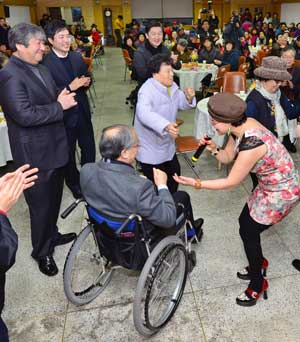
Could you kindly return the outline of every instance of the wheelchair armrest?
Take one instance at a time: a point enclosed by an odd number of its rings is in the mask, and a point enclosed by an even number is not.
[[[79,198],[81,199],[78,199],[74,202],[68,207],[65,209],[61,215],[61,218],[64,219],[76,208],[78,204],[85,201],[83,198]]]
[[[142,222],[142,217],[137,214],[131,214],[125,221],[121,226],[115,233],[118,237],[127,226],[129,222],[136,218],[139,222]]]
[[[179,224],[180,223],[185,220],[185,215],[186,214],[182,213],[176,218],[176,221],[175,225],[178,226]]]

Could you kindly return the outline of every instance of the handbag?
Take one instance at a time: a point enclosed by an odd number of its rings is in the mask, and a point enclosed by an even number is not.
[[[15,259],[18,246],[18,237],[16,233],[12,227],[7,217],[3,215],[0,215],[0,271],[4,272],[8,271],[13,265],[15,263]]]

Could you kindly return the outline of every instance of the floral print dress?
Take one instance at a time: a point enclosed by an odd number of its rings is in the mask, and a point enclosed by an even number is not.
[[[251,149],[251,140],[260,141],[266,145],[267,151],[263,158],[256,163],[251,172],[255,173],[258,179],[258,184],[257,186],[247,201],[251,217],[258,223],[266,225],[271,225],[281,221],[300,200],[300,188],[299,175],[291,157],[283,145],[279,141],[270,131],[262,129],[251,129],[246,131],[238,147],[239,151],[247,149],[248,144]],[[239,148],[243,146],[245,148]]]

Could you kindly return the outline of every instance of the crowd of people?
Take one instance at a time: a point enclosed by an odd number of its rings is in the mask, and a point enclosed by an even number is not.
[[[188,32],[175,22],[163,26],[158,22],[149,22],[145,28],[134,20],[124,31],[123,16],[118,16],[116,30],[117,45],[127,50],[133,62],[132,74],[138,85],[134,91],[136,99],[134,126],[116,125],[105,128],[102,133],[100,144],[101,161],[95,163],[96,152],[90,106],[86,93],[92,81],[81,52],[89,53],[83,40],[84,19],[79,27],[68,27],[64,21],[43,17],[39,26],[22,23],[11,28],[0,18],[0,47],[4,53],[9,48],[12,52],[11,58],[0,56],[0,104],[6,117],[13,158],[17,170],[0,178],[0,230],[11,228],[6,215],[23,191],[30,215],[32,254],[42,273],[54,277],[59,271],[53,256],[55,247],[74,241],[76,233],[60,234],[57,223],[62,196],[64,180],[75,198],[84,197],[90,205],[106,216],[123,219],[133,212],[142,215],[148,222],[147,228],[154,241],[168,234],[175,234],[174,226],[178,212],[177,203],[183,204],[187,216],[192,223],[198,240],[202,237],[203,218],[195,219],[189,194],[178,190],[178,184],[192,186],[196,189],[220,190],[238,186],[250,172],[253,182],[253,189],[239,217],[240,233],[249,265],[236,276],[250,281],[247,289],[235,299],[238,305],[253,306],[269,286],[264,276],[269,263],[263,254],[260,242],[260,233],[285,218],[300,200],[299,176],[289,152],[296,152],[295,144],[297,120],[300,114],[300,71],[294,64],[300,45],[300,24],[287,26],[269,13],[252,15],[247,9],[241,15],[235,12],[221,31],[218,18],[212,9],[205,20],[200,12],[198,23]],[[234,163],[226,179],[202,180],[182,176],[179,162],[176,155],[175,140],[180,133],[176,119],[178,109],[190,109],[196,106],[195,89],[189,88],[181,90],[175,82],[174,69],[180,69],[182,63],[198,60],[219,66],[230,64],[232,71],[237,70],[240,55],[250,58],[250,46],[268,46],[272,51],[271,56],[263,58],[261,66],[253,66],[253,74],[258,84],[248,95],[246,101],[227,93],[214,95],[207,101],[211,124],[218,134],[228,134],[228,144],[223,148],[202,137],[199,143],[207,148],[217,160],[223,163]],[[5,272],[12,266],[17,246],[17,238],[15,235],[10,264],[0,260],[0,311],[3,307]],[[94,24],[88,34],[97,46],[101,37]],[[81,171],[77,168],[75,155],[77,142],[81,151]],[[0,334],[8,340],[6,324],[0,320]],[[138,160],[142,172],[147,179],[141,178],[132,166]],[[299,269],[299,259],[293,263]],[[45,41],[50,47],[46,54]]]
[[[248,8],[243,13],[233,12],[230,20],[221,27],[219,25],[219,19],[215,14],[214,10],[210,10],[208,17],[204,17],[200,10],[198,23],[192,26],[189,31],[184,30],[183,26],[175,21],[171,24],[165,23],[163,29],[163,44],[171,50],[174,54],[178,56],[178,61],[185,63],[195,61],[213,63],[218,66],[227,64],[231,64],[231,71],[237,71],[239,56],[245,56],[250,66],[250,75],[253,75],[253,70],[254,66],[253,61],[250,57],[252,47],[257,48],[264,48],[272,50],[271,54],[281,56],[281,50],[286,47],[292,47],[295,51],[295,59],[300,59],[300,23],[296,24],[292,23],[288,25],[279,21],[278,15],[275,12],[272,17],[268,11],[263,17],[263,13],[259,13],[252,16]],[[128,50],[131,58],[134,59],[134,55],[138,47],[145,44],[147,40],[145,36],[146,32],[146,26],[134,20],[124,32],[122,48]],[[135,77],[134,72],[132,77]]]

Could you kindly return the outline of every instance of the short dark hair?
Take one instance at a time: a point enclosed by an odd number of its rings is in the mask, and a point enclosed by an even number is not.
[[[127,125],[120,124],[116,124],[103,129],[101,137],[99,146],[101,155],[104,159],[114,160],[120,157],[122,150],[127,149],[133,146],[135,142],[134,135],[134,128]]]
[[[122,15],[118,15],[118,18],[123,20],[123,16]]]
[[[17,49],[16,45],[19,44],[23,45],[27,48],[29,44],[29,40],[34,37],[42,40],[46,40],[45,34],[42,28],[36,25],[27,23],[20,23],[12,27],[8,32],[8,40],[10,48],[13,52],[17,51]]]
[[[235,42],[232,40],[227,40],[224,45],[226,47],[227,44],[232,44],[232,47],[234,50],[235,46]]]
[[[162,64],[171,65],[172,65],[172,59],[170,58],[170,54],[164,53],[162,54],[157,54],[151,57],[151,58],[148,64],[148,70],[152,75],[159,72]]]
[[[292,51],[295,57],[296,53],[296,51],[293,47],[289,46],[287,46],[282,49],[280,49],[280,56],[284,55],[282,54],[289,51]]]
[[[147,25],[145,31],[148,34],[151,29],[151,28],[155,27],[159,27],[163,30],[161,23],[157,21],[150,21]]]
[[[231,123],[232,126],[236,127],[240,126],[244,123],[246,122],[247,118],[246,114],[244,114],[244,115],[239,121]]]
[[[56,34],[65,29],[69,30],[68,26],[63,21],[59,20],[55,19],[57,20],[53,20],[48,23],[47,24],[44,29],[48,40],[48,38],[49,38],[53,39],[55,35]]]

